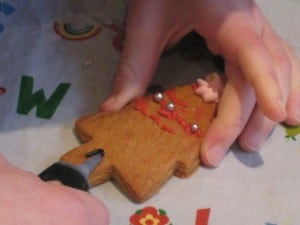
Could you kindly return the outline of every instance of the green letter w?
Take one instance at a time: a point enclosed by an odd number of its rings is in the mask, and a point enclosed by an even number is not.
[[[20,88],[19,98],[17,112],[21,114],[27,115],[36,105],[36,116],[40,118],[50,119],[53,115],[66,93],[70,87],[70,84],[66,83],[61,83],[56,89],[47,101],[43,89],[33,93],[33,78],[28,76],[22,76]]]

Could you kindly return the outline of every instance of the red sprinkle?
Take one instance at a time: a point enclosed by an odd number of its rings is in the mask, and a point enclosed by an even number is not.
[[[162,125],[161,128],[166,131],[172,134],[176,134],[175,133],[173,130],[173,129],[166,125]]]
[[[2,87],[0,87],[0,95],[1,95],[5,93],[6,93],[6,88]]]
[[[202,136],[202,133],[199,127],[199,130],[193,133],[197,136],[200,137]],[[190,131],[192,134],[191,128]]]
[[[196,83],[193,83],[192,86],[193,91],[195,92],[195,90],[200,86]]]
[[[165,109],[165,108],[167,104],[165,100],[161,100],[159,103],[161,109]]]
[[[200,129],[194,133],[191,129],[191,125],[185,120],[183,116],[179,115],[182,113],[185,114],[183,108],[176,108],[172,111],[167,110],[166,108],[167,104],[166,100],[163,100],[158,103],[160,105],[160,109],[156,112],[158,114],[153,114],[149,115],[148,112],[147,107],[147,103],[145,99],[145,97],[140,97],[136,99],[135,105],[135,109],[139,111],[144,115],[152,120],[162,129],[172,134],[175,134],[175,131],[169,126],[165,124],[161,121],[160,116],[164,117],[168,119],[176,122],[182,127],[186,134],[191,135],[195,135],[201,138],[202,134],[202,133]],[[175,91],[172,90],[168,90],[164,92],[175,105],[183,107],[188,107],[187,103],[183,101],[178,99],[176,96]],[[196,117],[200,116],[201,113],[202,115],[202,110],[200,109],[196,109]],[[195,88],[196,83],[191,88]]]
[[[135,109],[140,111],[146,116],[148,115],[147,110],[147,105],[144,97],[140,97],[136,99],[135,105]]]
[[[171,101],[177,105],[184,107],[187,107],[188,105],[187,103],[181,100],[176,97],[175,91],[171,90],[167,90],[166,92],[165,90],[165,93],[169,98]]]
[[[172,112],[166,110],[166,109],[162,109],[158,111],[159,114],[164,117],[171,120],[175,120],[175,114]]]
[[[159,117],[160,116],[154,115],[156,114],[152,114],[148,117],[151,119],[154,121],[156,121],[154,122],[160,126],[162,125],[162,123]]]
[[[190,134],[191,132],[190,125],[183,119],[185,118],[183,118],[178,115],[177,114],[176,120],[183,128],[187,134]]]

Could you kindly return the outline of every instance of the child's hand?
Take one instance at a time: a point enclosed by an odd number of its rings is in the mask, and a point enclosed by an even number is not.
[[[0,212],[1,224],[10,225],[22,224],[23,225],[64,225],[68,224],[77,225],[109,225],[108,213],[106,207],[99,201],[87,193],[63,186],[52,182],[48,183],[43,182],[36,176],[18,169],[9,164],[0,154],[0,178],[1,182],[0,189]]]
[[[111,97],[104,102],[101,109],[107,111],[118,110],[134,97],[143,94],[153,75],[162,51],[175,44],[190,31],[195,30],[204,37],[211,52],[223,56],[225,60],[225,72],[228,80],[221,98],[216,119],[214,120],[203,141],[201,157],[204,163],[210,166],[217,166],[223,158],[231,144],[238,138],[242,148],[251,151],[258,150],[279,120],[295,125],[300,123],[300,66],[299,59],[287,45],[274,31],[253,0],[137,0],[131,0],[127,24],[125,46],[122,57],[116,73],[114,87]]]

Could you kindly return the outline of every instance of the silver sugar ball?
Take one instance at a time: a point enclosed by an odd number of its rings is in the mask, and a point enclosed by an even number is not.
[[[193,132],[197,132],[199,130],[199,126],[196,124],[191,124],[191,131]]]
[[[158,102],[162,101],[164,97],[162,93],[158,92],[159,93],[154,94],[154,99],[157,103]]]
[[[167,110],[170,111],[174,111],[175,109],[175,104],[173,102],[169,102],[166,106]]]

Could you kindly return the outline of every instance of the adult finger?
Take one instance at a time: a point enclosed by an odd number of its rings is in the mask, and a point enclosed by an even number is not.
[[[165,44],[163,41],[163,33],[164,31],[161,24],[161,18],[158,16],[153,19],[153,15],[156,15],[156,11],[155,4],[153,4],[149,7],[142,1],[132,1],[132,4],[130,4],[127,23],[125,44],[121,59],[116,71],[115,76],[112,94],[101,106],[100,109],[104,111],[113,111],[118,110],[121,108],[133,98],[143,94],[152,77]]]
[[[204,137],[201,148],[201,159],[207,166],[217,167],[224,157],[227,151],[243,129],[255,105],[255,95],[253,89],[242,75],[240,70],[238,68],[227,62],[226,65],[226,73],[228,80],[224,89],[218,108],[217,116],[216,116]]]

